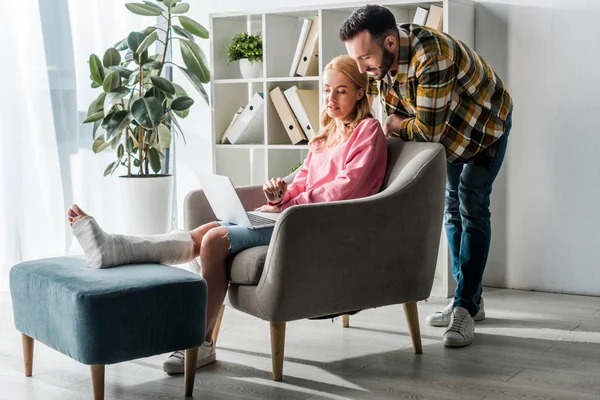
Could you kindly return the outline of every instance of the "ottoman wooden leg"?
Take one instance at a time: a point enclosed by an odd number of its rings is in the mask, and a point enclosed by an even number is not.
[[[185,397],[192,397],[193,390],[194,386],[194,382],[196,370],[196,363],[198,355],[198,348],[193,348],[185,351]]]
[[[32,375],[33,360],[34,344],[34,339],[22,333],[22,341],[24,361],[25,375],[27,377],[31,377]]]
[[[92,381],[93,395],[93,400],[104,400],[105,376],[105,365],[93,365],[89,368],[91,368]]]

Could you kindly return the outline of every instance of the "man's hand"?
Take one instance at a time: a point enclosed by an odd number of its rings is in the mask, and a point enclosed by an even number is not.
[[[287,183],[280,178],[273,178],[263,186],[263,190],[268,201],[276,204],[281,202],[287,190]]]
[[[399,136],[400,128],[404,118],[396,114],[391,114],[393,115],[388,116],[384,124],[383,129],[385,136],[388,137]]]
[[[281,212],[281,207],[279,206],[264,205],[260,207],[255,209],[255,211],[266,212],[273,213],[277,213]]]

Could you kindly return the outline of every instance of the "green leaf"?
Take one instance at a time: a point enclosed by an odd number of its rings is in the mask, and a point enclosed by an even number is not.
[[[121,87],[116,90],[107,94],[104,103],[104,112],[108,114],[114,105],[120,103],[121,99],[130,93],[129,88]]]
[[[107,49],[103,57],[103,63],[104,67],[109,68],[113,66],[117,66],[120,64],[121,60],[121,56],[119,52],[114,48],[110,48],[108,49]]]
[[[149,157],[150,165],[152,169],[155,173],[158,173],[161,169],[160,153],[159,152],[156,148],[151,147],[149,150]]]
[[[177,1],[175,0],[162,0],[163,4],[167,7],[171,7],[177,3]]]
[[[145,35],[139,32],[134,31],[129,34],[127,38],[127,42],[129,49],[136,52],[142,42],[146,39]]]
[[[208,64],[206,57],[202,49],[194,42],[182,40],[180,44],[181,51],[183,60],[187,68],[191,72],[203,83],[208,83],[210,80],[210,71],[207,66]]]
[[[162,77],[156,76],[151,76],[150,78],[152,82],[152,84],[161,90],[169,94],[175,94],[175,88],[172,83],[168,80]]]
[[[129,79],[130,76],[134,71],[128,69],[120,66],[111,66],[110,69],[114,71],[118,71],[120,76],[125,79]]]
[[[194,20],[188,17],[184,16],[179,16],[179,21],[185,30],[193,34],[194,35],[204,39],[209,39],[209,33],[207,29],[203,26]]]
[[[91,115],[103,110],[103,106],[106,95],[106,92],[102,92],[90,105],[88,109],[87,116],[87,117],[91,116]]]
[[[160,16],[162,12],[161,8],[157,6],[148,4],[130,3],[125,4],[128,10],[135,14],[145,16]]]
[[[128,85],[134,85],[138,83],[139,81],[139,70],[136,70],[130,75],[128,81]]]
[[[110,112],[109,114],[105,116],[101,124],[102,128],[106,129],[108,125],[108,123],[114,114],[114,112]]]
[[[88,117],[82,122],[83,124],[97,121],[105,117],[103,111],[98,111],[100,112],[97,112]]]
[[[152,87],[145,93],[144,97],[148,98],[153,97],[157,99],[161,104],[162,105],[165,101],[167,98],[166,94],[162,91],[156,87]]]
[[[158,70],[162,67],[162,63],[159,61],[150,61],[143,64],[143,69],[146,70],[150,71],[154,70]]]
[[[176,33],[188,39],[189,40],[193,41],[195,40],[192,34],[191,34],[181,27],[177,26],[178,25],[173,25],[172,28]]]
[[[181,3],[171,8],[170,10],[172,14],[182,14],[188,12],[190,8],[190,5],[187,3]]]
[[[187,96],[187,92],[181,86],[174,82],[172,82],[172,83],[175,88],[175,92],[176,96]]]
[[[171,103],[171,108],[176,111],[183,111],[188,109],[193,105],[194,101],[192,98],[185,96],[181,96],[177,98]]]
[[[158,127],[158,136],[159,142],[158,140],[160,150],[163,151],[170,147],[172,137],[171,132],[164,124],[160,124]]]
[[[154,31],[148,35],[140,44],[138,48],[134,51],[138,54],[139,54],[148,49],[158,38],[158,31]]]
[[[133,151],[134,146],[133,145],[133,141],[131,137],[128,137],[126,141],[126,149],[127,153],[132,153]]]
[[[118,51],[123,51],[128,49],[127,42],[127,38],[125,38],[120,41],[114,44],[116,45],[112,46]]]
[[[98,136],[95,140],[92,146],[92,149],[94,153],[98,153],[102,151],[110,146],[110,143],[106,143],[103,136]]]
[[[124,61],[133,61],[133,52],[132,50],[128,50],[125,55],[124,59],[126,60]]]
[[[137,99],[132,105],[131,110],[135,119],[140,125],[146,129],[153,129],[160,123],[164,116],[161,102],[155,97],[144,98]]]
[[[101,62],[99,58],[95,54],[91,54],[89,59],[89,63],[92,80],[99,85],[102,85],[105,77],[103,67]]]
[[[118,148],[117,151],[117,156],[118,158],[122,158],[124,154],[124,147],[122,143],[120,143]]]
[[[151,33],[157,30],[158,29],[154,26],[150,26],[146,28],[141,32],[146,36],[147,36]]]
[[[112,162],[112,163],[108,165],[104,172],[104,175],[105,177],[109,175],[113,172],[115,165],[116,162]]]
[[[97,134],[99,129],[100,129],[102,120],[98,120],[96,121],[95,121],[93,126],[92,133],[92,139],[96,140],[95,139]]]
[[[114,136],[122,132],[131,121],[131,113],[127,110],[122,110],[114,113],[108,122],[107,128],[106,139],[108,142]]]
[[[209,104],[209,98],[207,93],[203,85],[197,77],[188,70],[175,64],[184,74],[202,96],[208,106]]]
[[[107,75],[106,76],[103,83],[103,88],[105,92],[109,92],[114,91],[120,87],[121,85],[121,80],[120,75],[118,71],[113,71]]]
[[[165,10],[160,5],[148,0],[143,0],[144,3],[151,6],[158,7],[162,11],[164,12]]]

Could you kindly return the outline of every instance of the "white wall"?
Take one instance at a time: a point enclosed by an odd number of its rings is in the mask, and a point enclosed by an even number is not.
[[[596,113],[600,111],[598,67],[600,63],[597,26],[600,19],[600,1],[568,0],[511,0],[495,1],[481,0],[476,6],[476,50],[487,59],[505,81],[515,100],[514,124],[506,161],[494,189],[492,201],[493,242],[485,278],[485,285],[513,288],[600,295],[600,214],[596,206],[600,192],[600,163],[593,159],[600,142],[600,133],[594,124]],[[207,21],[206,13],[249,9],[247,0],[216,0],[203,8],[200,20]],[[280,7],[281,1],[255,0],[250,9],[260,11]],[[197,150],[201,159],[210,158],[209,146]],[[315,0],[294,0],[295,6],[316,4]],[[203,121],[203,132],[209,136],[209,121]]]

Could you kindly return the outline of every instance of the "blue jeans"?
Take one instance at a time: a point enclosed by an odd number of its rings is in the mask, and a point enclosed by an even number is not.
[[[447,164],[447,174],[445,208],[445,227],[452,259],[452,272],[457,284],[454,296],[454,307],[465,307],[473,317],[478,312],[480,299],[482,291],[482,281],[491,242],[490,203],[490,197],[493,183],[502,165],[505,156],[509,134],[512,124],[512,113],[509,113],[506,123],[506,133],[497,141],[495,154],[489,165],[467,164]]]
[[[250,229],[233,224],[221,221],[216,222],[225,227],[228,231],[230,242],[230,254],[236,254],[246,249],[269,244],[274,229],[273,227],[256,229]]]

